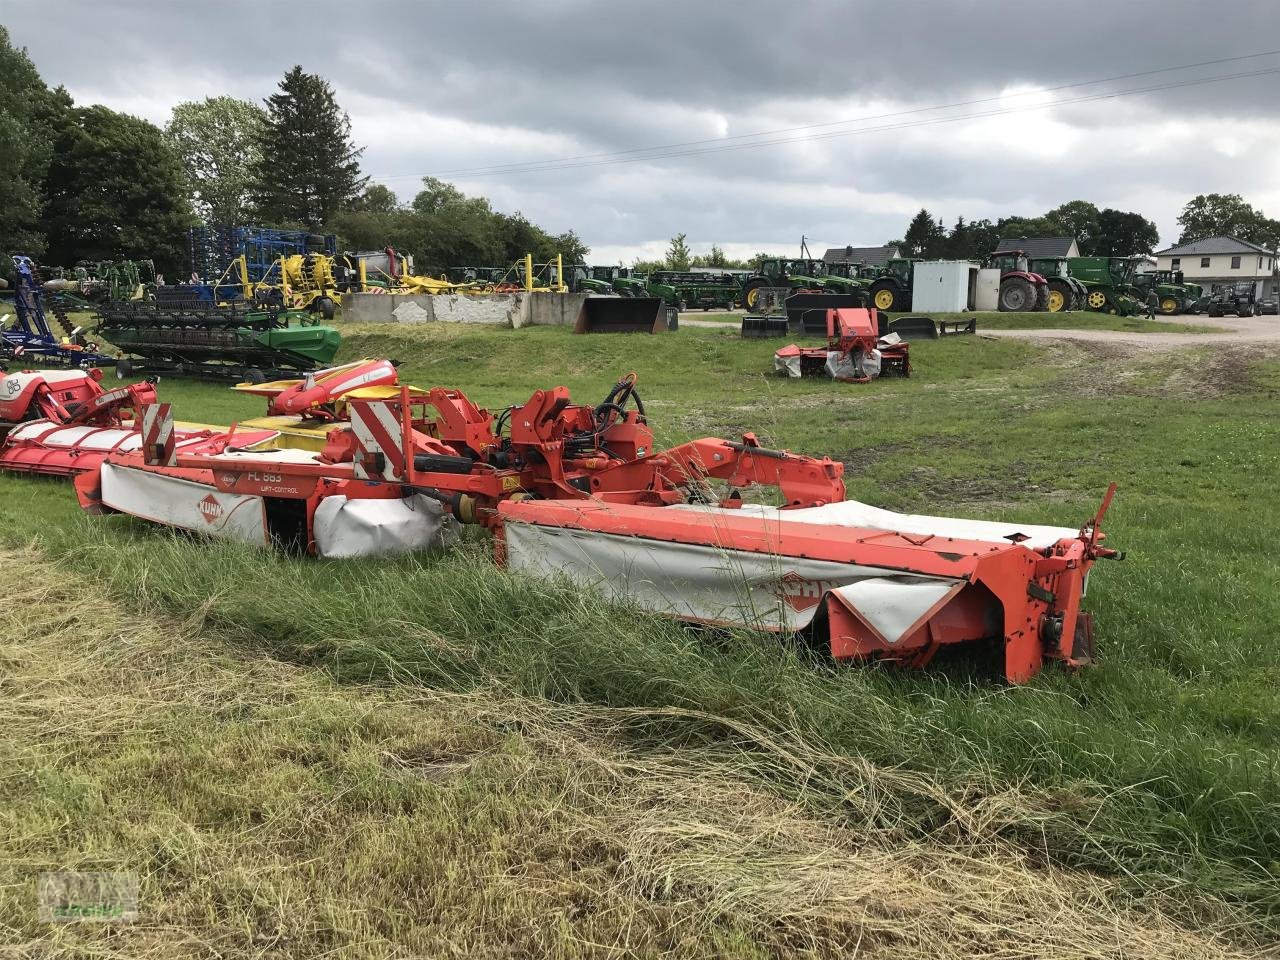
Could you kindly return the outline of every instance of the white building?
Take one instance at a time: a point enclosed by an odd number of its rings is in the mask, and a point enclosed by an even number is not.
[[[1261,246],[1229,236],[1215,236],[1157,251],[1158,269],[1181,271],[1187,281],[1202,285],[1208,294],[1214,287],[1219,287],[1245,280],[1254,282],[1257,298],[1276,297],[1279,285],[1276,253]]]

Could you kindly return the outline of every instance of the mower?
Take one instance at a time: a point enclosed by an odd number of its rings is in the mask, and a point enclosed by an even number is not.
[[[827,343],[826,347],[802,347],[790,344],[776,351],[774,360],[775,372],[794,378],[806,376],[827,376],[842,382],[866,383],[879,376],[893,372],[905,377],[910,376],[909,343],[896,333],[879,336],[877,311],[859,307],[826,310]]]
[[[320,452],[243,443],[234,428],[193,449],[151,441],[114,452],[75,479],[80,503],[92,513],[119,512],[210,535],[323,556],[369,556],[450,544],[463,523],[491,532],[495,561],[518,573],[543,578],[571,578],[604,599],[619,600],[682,621],[807,637],[841,660],[876,658],[922,667],[942,648],[972,642],[995,644],[1010,682],[1027,681],[1048,659],[1079,667],[1093,659],[1092,621],[1079,607],[1086,576],[1097,559],[1119,555],[1102,545],[1101,523],[1115,488],[1109,489],[1098,512],[1079,529],[902,515],[845,499],[841,462],[763,447],[751,432],[736,440],[700,439],[658,450],[633,374],[623,378],[596,404],[574,404],[566,387],[537,390],[524,402],[491,414],[454,389],[397,386],[383,368],[372,370],[374,395],[358,396],[359,387],[326,407],[327,437]],[[271,404],[281,411],[320,385],[317,377],[277,390]],[[172,420],[172,410],[159,408],[159,435]]]

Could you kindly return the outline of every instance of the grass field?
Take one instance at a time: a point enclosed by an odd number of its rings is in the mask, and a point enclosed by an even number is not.
[[[939,313],[929,314],[936,319],[958,320],[976,318],[980,329],[1067,329],[1110,330],[1130,332],[1165,332],[1200,333],[1227,332],[1227,328],[1203,323],[1173,323],[1166,320],[1154,320],[1143,317],[1123,317],[1085,311],[1060,313],[1035,312],[1023,313],[982,312],[978,313]],[[742,313],[726,313],[687,311],[681,314],[682,319],[700,320],[737,325],[741,323]],[[894,317],[908,314],[890,314]]]
[[[569,587],[528,583],[493,568],[476,540],[449,554],[366,563],[297,560],[172,536],[126,519],[81,517],[65,483],[0,477],[0,519],[8,578],[3,754],[18,776],[1,779],[0,931],[32,953],[91,951],[99,955],[497,954],[534,956],[878,955],[1259,956],[1280,934],[1280,686],[1278,518],[1270,508],[1280,456],[1280,362],[1243,351],[1124,352],[1114,347],[955,338],[913,346],[916,377],[856,386],[769,376],[772,345],[705,328],[656,337],[574,337],[559,329],[481,330],[436,325],[403,329],[346,327],[345,355],[393,355],[410,381],[458,386],[493,407],[559,382],[591,401],[632,368],[663,442],[753,429],[767,442],[844,460],[850,495],[893,509],[1077,525],[1091,514],[1109,479],[1121,486],[1106,529],[1130,559],[1095,570],[1086,605],[1097,614],[1102,665],[1075,677],[1050,671],[1028,687],[1006,688],[963,661],[921,673],[828,666],[758,636],[703,637],[629,609],[607,610]],[[33,918],[32,875],[54,868],[134,870],[142,876],[142,920],[123,935],[76,923],[51,930]],[[182,417],[218,421],[256,413],[257,403],[209,385],[161,382]]]

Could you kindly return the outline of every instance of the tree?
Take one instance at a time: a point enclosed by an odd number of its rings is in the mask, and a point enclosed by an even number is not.
[[[351,209],[356,211],[383,214],[389,214],[400,208],[400,202],[393,190],[383,184],[377,183],[370,183],[352,205]]]
[[[945,254],[946,231],[941,222],[934,219],[927,209],[921,209],[911,221],[903,238],[903,245],[908,256],[915,257],[936,258]]]
[[[47,236],[50,262],[73,265],[78,259],[153,258],[161,272],[183,272],[187,262],[185,230],[193,221],[186,195],[186,184],[180,160],[161,130],[146,121],[98,106],[72,109],[56,141],[45,184],[47,203],[42,223]]]
[[[564,264],[571,264],[586,263],[586,259],[590,253],[590,249],[572,229],[551,238],[551,246],[562,256]]]
[[[1231,236],[1275,250],[1280,244],[1280,222],[1266,217],[1260,210],[1256,210],[1238,194],[1208,194],[1199,195],[1187,203],[1177,221],[1183,230],[1177,243],[1185,243],[1218,235]]]
[[[54,136],[72,102],[64,90],[49,91],[25,50],[12,47],[7,29],[0,25],[0,252],[42,253],[45,243],[39,221],[44,202],[42,192],[52,155]]]
[[[186,102],[176,105],[164,132],[180,156],[187,178],[190,204],[199,217],[207,223],[243,224],[249,220],[253,179],[261,161],[260,149],[266,117],[265,110],[252,103],[227,96],[218,96],[199,102]]]
[[[1098,232],[1093,255],[1112,257],[1121,257],[1144,253],[1151,253],[1159,241],[1158,229],[1154,223],[1136,213],[1107,208],[1098,213]]]
[[[1044,223],[1046,235],[1058,237],[1070,237],[1075,239],[1081,255],[1090,256],[1095,255],[1099,230],[1099,212],[1097,207],[1089,201],[1076,200],[1061,205],[1045,214],[1041,219]]]
[[[672,270],[687,271],[691,265],[691,254],[687,242],[687,234],[680,233],[671,238],[666,257],[667,268]]]
[[[259,217],[278,224],[299,223],[310,229],[319,229],[341,211],[353,205],[369,178],[361,176],[358,160],[364,149],[355,147],[350,138],[350,119],[340,108],[328,83],[320,76],[305,73],[297,65],[280,80],[279,91],[266,99],[267,116],[257,141],[259,153],[255,167],[253,197]]]

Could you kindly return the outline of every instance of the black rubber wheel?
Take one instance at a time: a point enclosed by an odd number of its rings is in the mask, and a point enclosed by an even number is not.
[[[999,295],[999,307],[1002,312],[1024,312],[1034,310],[1038,300],[1036,290],[1031,283],[1024,279],[1017,277],[1012,277],[1001,284]]]
[[[117,360],[115,371],[117,379],[123,380],[129,377],[134,372],[134,365],[130,360],[124,358]]]
[[[252,368],[246,371],[245,376],[248,383],[255,384],[260,384],[266,382],[266,376],[262,371],[256,368]]]
[[[743,294],[743,305],[749,312],[756,307],[757,291],[766,285],[765,281],[758,279],[749,281],[744,287]]]
[[[887,279],[881,279],[872,284],[870,288],[870,299],[871,305],[881,312],[893,312],[908,309],[903,292],[895,281]]]
[[[1045,312],[1048,308],[1049,292],[1049,288],[1047,284],[1042,284],[1035,287],[1036,293],[1036,310]]]
[[[1050,312],[1064,312],[1071,309],[1074,302],[1074,293],[1067,283],[1060,281],[1049,281],[1049,291],[1046,309]]]

